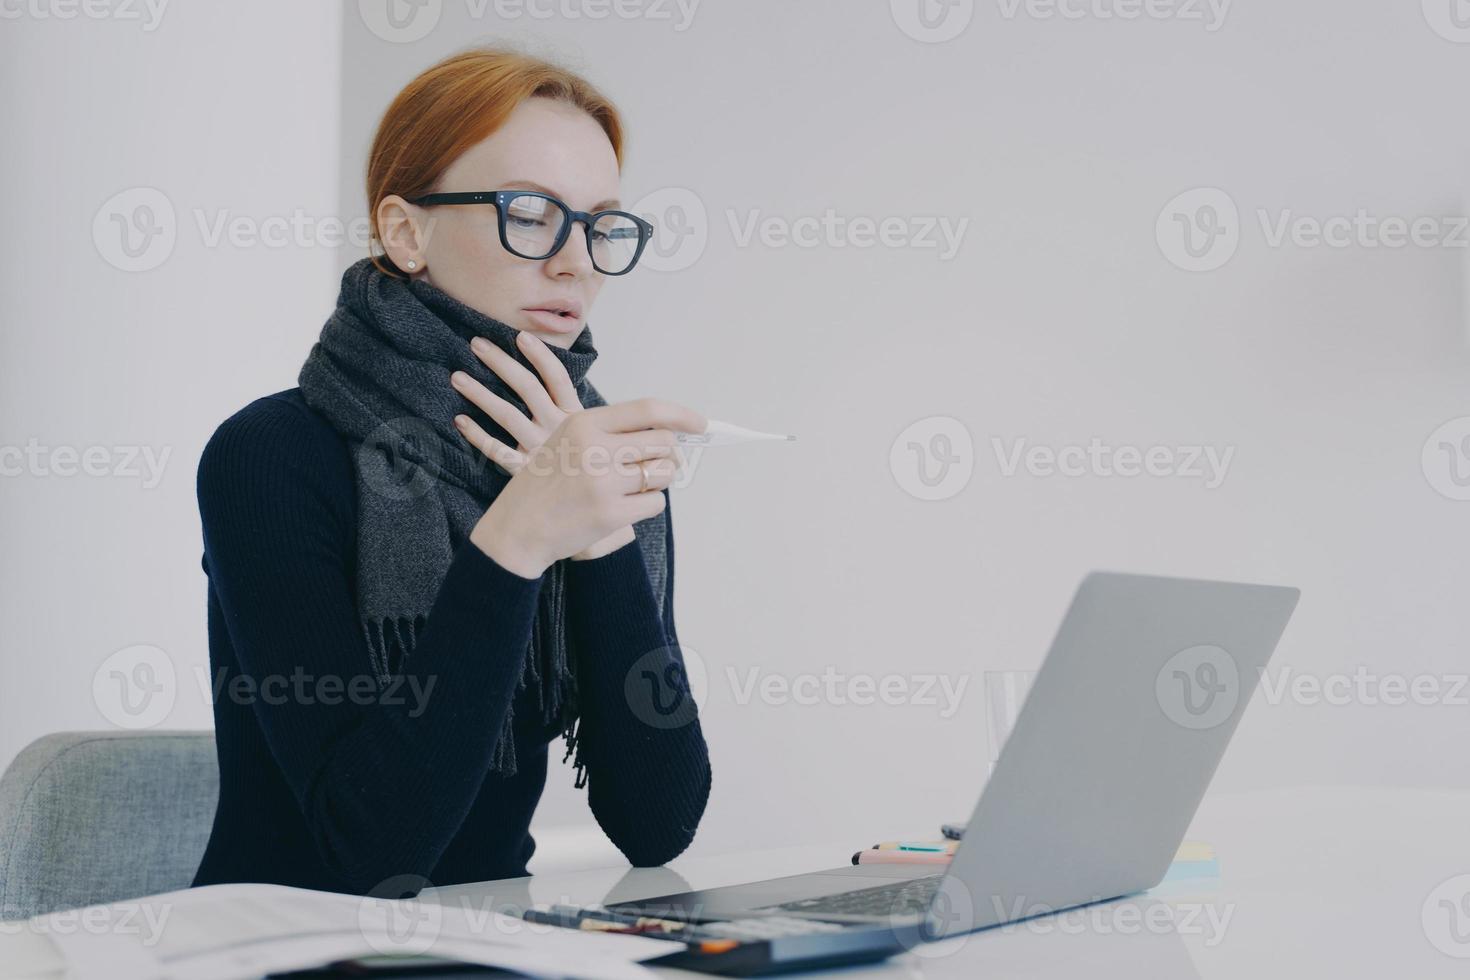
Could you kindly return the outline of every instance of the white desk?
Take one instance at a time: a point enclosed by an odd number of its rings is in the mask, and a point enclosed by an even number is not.
[[[1221,868],[1218,882],[1174,882],[1147,896],[959,937],[894,958],[885,964],[844,970],[844,977],[1182,978],[1318,977],[1411,980],[1470,976],[1470,792],[1340,788],[1315,788],[1208,797],[1187,837],[1214,844]],[[610,902],[837,866],[848,843],[678,860],[664,869],[605,868],[441,889],[424,895],[441,902],[468,902],[474,908],[549,902]],[[59,964],[45,937],[23,934],[0,935],[0,975],[55,978]],[[1146,910],[1161,903],[1175,909],[1170,927],[1162,909]]]

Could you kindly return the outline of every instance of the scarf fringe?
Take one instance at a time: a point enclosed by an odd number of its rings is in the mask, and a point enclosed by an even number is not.
[[[581,748],[577,687],[564,636],[564,590],[561,586],[565,571],[562,562],[553,563],[547,574],[557,576],[557,586],[544,591],[549,601],[538,603],[532,634],[515,690],[517,698],[530,686],[536,695],[536,705],[544,722],[557,721],[567,746],[563,761],[571,760],[574,770],[574,788],[585,787],[587,779]],[[375,676],[380,686],[385,686],[400,672],[414,650],[426,616],[385,617],[362,624]],[[491,770],[508,777],[517,774],[518,764],[515,748],[513,700],[508,704],[492,755]],[[536,652],[539,648],[550,663],[543,664]]]

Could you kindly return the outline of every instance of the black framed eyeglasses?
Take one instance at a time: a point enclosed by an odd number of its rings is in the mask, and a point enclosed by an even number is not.
[[[490,204],[496,207],[500,242],[506,250],[520,257],[533,260],[546,259],[557,253],[567,241],[573,224],[579,222],[585,226],[588,251],[595,269],[606,275],[623,275],[633,269],[652,235],[654,225],[639,216],[624,211],[608,210],[591,213],[573,210],[552,195],[524,190],[500,190],[496,191],[433,193],[413,199],[408,203],[420,206]]]

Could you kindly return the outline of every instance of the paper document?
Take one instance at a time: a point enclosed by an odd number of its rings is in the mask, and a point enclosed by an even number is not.
[[[68,980],[255,980],[269,973],[309,968],[337,960],[380,955],[432,957],[498,967],[531,976],[628,980],[650,980],[654,975],[640,961],[684,949],[683,943],[637,936],[585,932],[542,925],[462,903],[436,904],[430,899],[387,900],[263,884],[231,884],[195,888],[28,919],[27,928],[47,934],[65,962]]]

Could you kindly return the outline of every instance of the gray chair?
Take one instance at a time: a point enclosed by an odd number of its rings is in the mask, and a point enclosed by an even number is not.
[[[0,777],[0,921],[188,888],[207,844],[217,802],[218,776],[213,733],[208,731],[66,732],[44,736],[26,747]]]

